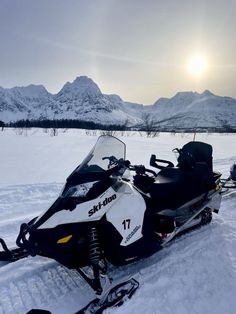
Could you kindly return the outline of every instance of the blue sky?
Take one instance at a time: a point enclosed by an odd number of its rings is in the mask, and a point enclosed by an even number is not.
[[[77,76],[86,75],[92,78],[99,86],[104,93],[115,93],[120,95],[124,100],[147,104],[153,103],[160,97],[172,97],[176,92],[191,90],[201,92],[208,88],[216,94],[236,97],[236,18],[236,0],[200,0],[196,1],[184,0],[142,0],[42,0],[38,1],[26,0],[0,0],[0,86],[4,87],[23,86],[31,84],[43,84],[49,92],[57,93],[67,81],[73,81]],[[189,62],[195,55],[201,55],[205,61],[205,68],[201,75],[195,75],[189,68]]]

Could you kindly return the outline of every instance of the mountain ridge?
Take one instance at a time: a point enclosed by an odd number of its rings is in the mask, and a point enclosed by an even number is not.
[[[0,120],[4,122],[16,121],[24,119],[49,119],[53,120],[66,119],[73,119],[96,122],[105,125],[114,125],[141,126],[147,123],[147,116],[155,125],[161,129],[186,128],[220,128],[226,126],[236,128],[236,99],[224,96],[217,96],[207,89],[201,93],[189,91],[177,92],[172,98],[161,97],[151,105],[138,104],[124,101],[121,97],[115,94],[103,94],[97,84],[90,78],[86,76],[79,76],[72,82],[66,82],[57,94],[52,94],[42,85],[17,86],[12,88],[6,88],[0,87]]]

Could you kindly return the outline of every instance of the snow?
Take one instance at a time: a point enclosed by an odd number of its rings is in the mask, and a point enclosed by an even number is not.
[[[127,266],[112,269],[112,276],[116,279],[135,274],[135,278],[140,282],[140,287],[132,298],[119,308],[105,311],[106,313],[127,314],[131,313],[194,314],[210,314],[235,313],[236,303],[236,192],[231,192],[223,197],[221,209],[218,215],[214,214],[212,223],[175,240],[161,251],[146,259]],[[78,130],[60,130],[57,136],[51,136],[51,132],[46,133],[39,129],[25,131],[6,129],[0,133],[0,236],[6,240],[10,247],[13,246],[21,223],[28,221],[42,212],[54,201],[68,175],[83,159],[96,141],[101,132]],[[54,313],[71,314],[87,303],[93,296],[92,291],[74,270],[69,270],[52,260],[41,257],[31,257],[6,265],[2,262],[0,266],[0,313],[10,314],[17,313],[24,314],[32,308],[42,308],[50,310]],[[117,133],[118,137],[127,144],[127,158],[134,164],[144,164],[148,166],[150,156],[153,152],[160,158],[175,161],[175,157],[171,150],[193,139],[193,134],[175,134],[162,133],[156,138],[147,138],[144,134],[134,133]],[[204,141],[213,145],[214,155],[214,169],[222,172],[224,177],[228,177],[230,165],[236,160],[235,144],[236,134],[196,134],[196,140]]]

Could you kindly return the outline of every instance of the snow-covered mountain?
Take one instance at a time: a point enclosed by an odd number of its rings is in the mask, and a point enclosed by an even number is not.
[[[8,89],[0,88],[0,120],[6,122],[11,121],[15,121],[21,119],[31,119],[36,117],[39,118],[45,115],[43,111],[53,103],[52,94],[48,93],[44,86],[40,85],[30,85],[26,87],[16,87]]]
[[[97,85],[89,78],[85,76],[81,76],[76,78],[72,83],[68,82],[62,88],[59,93],[55,95],[48,93],[44,87],[32,85],[25,87],[15,87],[11,89],[0,89],[0,120],[5,122],[16,121],[22,119],[77,119],[87,121],[91,121],[103,124],[123,124],[127,122],[131,125],[143,122],[138,116],[137,110],[132,109],[132,105],[125,103],[118,95],[106,95],[102,93]]]
[[[5,122],[16,121],[22,119],[75,119],[87,121],[91,121],[103,124],[110,124],[135,126],[140,126],[148,119],[154,121],[156,126],[168,130],[178,129],[215,128],[236,128],[236,99],[225,97],[217,96],[207,90],[201,94],[196,92],[180,92],[171,98],[161,98],[152,105],[147,106],[123,101],[118,95],[104,95],[93,80],[85,76],[81,76],[76,78],[72,83],[67,82],[59,92],[55,95],[51,94],[41,85],[30,85],[26,87],[16,87],[8,89],[0,88],[0,120]]]
[[[236,101],[234,98],[217,96],[207,90],[200,94],[196,92],[179,92],[172,98],[161,98],[152,106],[151,111],[153,115],[153,119],[162,127],[167,128],[176,128],[180,129],[197,128],[230,128],[236,128]]]

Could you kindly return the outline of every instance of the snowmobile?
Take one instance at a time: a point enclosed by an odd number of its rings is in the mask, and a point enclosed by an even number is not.
[[[230,170],[230,174],[228,178],[226,179],[221,179],[222,187],[227,190],[224,191],[227,192],[229,188],[230,189],[236,189],[236,162],[234,162],[231,167]]]
[[[232,181],[236,186],[236,161],[231,167],[230,172],[230,176]]]
[[[150,159],[150,164],[155,170],[147,168],[142,165],[132,165],[126,158],[126,145],[120,140],[112,136],[101,136],[86,158],[69,176],[59,196],[51,206],[39,216],[27,223],[22,224],[16,242],[18,248],[10,250],[3,239],[0,239],[3,249],[0,253],[0,260],[14,261],[27,256],[39,255],[51,258],[71,269],[76,269],[98,295],[103,293],[102,279],[106,274],[108,264],[117,265],[123,265],[151,255],[161,249],[175,237],[195,227],[208,224],[212,219],[212,212],[219,213],[221,198],[221,185],[220,180],[221,174],[212,170],[212,146],[202,142],[189,142],[180,149],[173,150],[178,154],[178,163],[176,167],[171,161],[158,159],[153,154]],[[124,286],[118,285],[121,293],[131,296],[138,285],[137,280],[125,281]]]

